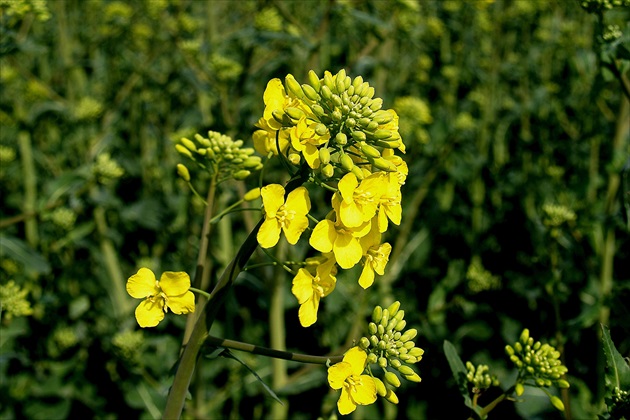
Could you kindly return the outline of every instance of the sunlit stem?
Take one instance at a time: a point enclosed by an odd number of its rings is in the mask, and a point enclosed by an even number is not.
[[[203,290],[192,287],[190,287],[189,290],[195,293],[196,293],[203,295],[207,300],[210,296],[210,294]]]

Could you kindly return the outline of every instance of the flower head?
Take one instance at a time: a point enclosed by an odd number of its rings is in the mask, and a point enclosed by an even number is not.
[[[376,385],[374,380],[371,376],[362,374],[365,368],[367,357],[367,353],[358,347],[352,347],[344,356],[343,361],[331,366],[328,370],[328,380],[330,387],[336,390],[341,388],[341,395],[337,405],[340,414],[345,415],[354,411],[357,405],[368,405],[376,402]]]
[[[265,219],[257,235],[257,240],[261,247],[268,248],[275,246],[279,239],[280,231],[283,231],[288,241],[291,245],[295,245],[302,233],[308,226],[308,219],[306,215],[309,211],[311,206],[309,195],[305,187],[299,187],[289,193],[285,202],[284,198],[285,190],[280,184],[271,184],[261,188],[261,193],[265,215]]]
[[[315,323],[317,319],[317,314],[320,300],[329,294],[333,291],[336,283],[336,272],[335,259],[331,256],[322,256],[316,268],[314,273],[304,268],[300,268],[293,280],[292,292],[296,297],[300,305],[299,314],[299,319],[302,326],[307,327]]]
[[[144,299],[135,310],[135,314],[138,324],[143,328],[156,326],[164,317],[168,309],[177,314],[187,314],[195,311],[195,300],[194,295],[190,290],[190,276],[184,272],[164,272],[158,282],[153,272],[147,268],[140,268],[137,273],[131,276],[128,280],[126,287],[127,293],[137,299]]]

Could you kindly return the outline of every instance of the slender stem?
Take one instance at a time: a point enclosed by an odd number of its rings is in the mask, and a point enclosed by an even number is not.
[[[284,296],[285,294],[283,269],[287,269],[284,264],[273,266],[273,272],[271,282],[271,296],[269,318],[269,331],[271,347],[282,351],[286,350],[286,342],[285,307]],[[286,359],[282,358],[274,358],[272,361],[272,385],[274,389],[281,389],[286,385],[288,377]],[[288,401],[283,397],[283,404],[274,404],[272,407],[271,417],[278,420],[287,418],[288,412]],[[277,247],[277,254],[280,258],[285,259],[287,251],[287,241],[281,241]]]
[[[192,287],[190,287],[189,290],[196,293],[200,294],[206,298],[207,300],[210,296],[210,294],[203,290]]]
[[[343,355],[329,356],[319,356],[302,354],[254,345],[247,343],[212,336],[208,335],[205,342],[210,345],[232,349],[273,358],[304,363],[326,365],[337,363],[343,361]]]
[[[23,210],[25,214],[36,213],[37,189],[37,181],[30,133],[26,131],[20,131],[18,135],[18,139],[21,157],[23,181],[24,183],[24,195]],[[25,234],[27,242],[31,247],[36,247],[38,242],[38,227],[36,218],[25,218]]]

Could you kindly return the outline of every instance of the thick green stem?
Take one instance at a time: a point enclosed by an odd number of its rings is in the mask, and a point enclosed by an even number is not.
[[[24,191],[23,212],[26,214],[35,214],[36,210],[37,192],[37,181],[30,134],[25,131],[20,131],[18,135],[18,139],[21,157],[22,168],[22,172],[24,183]],[[31,247],[36,247],[38,242],[38,227],[36,218],[25,218],[25,234],[27,242]]]

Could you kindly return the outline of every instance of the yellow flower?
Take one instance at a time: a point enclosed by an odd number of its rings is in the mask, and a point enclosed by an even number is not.
[[[392,118],[390,122],[382,125],[378,128],[390,130],[394,134],[386,141],[389,143],[393,143],[397,149],[404,153],[406,153],[405,146],[399,133],[399,118],[397,114],[393,109],[390,109],[385,112],[389,113]]]
[[[313,169],[317,169],[320,165],[319,151],[318,147],[330,140],[330,135],[327,128],[320,123],[307,119],[306,116],[302,116],[299,120],[297,125],[290,130],[290,138],[292,147],[297,151],[302,153],[309,166]],[[315,128],[319,123],[325,130],[325,134],[321,135],[317,134]]]
[[[344,225],[351,228],[357,227],[366,222],[370,221],[375,214],[381,197],[387,185],[380,172],[369,176],[359,183],[356,177],[353,173],[348,173],[338,182],[338,187],[342,200],[339,207],[339,218]]]
[[[177,314],[187,314],[195,311],[195,300],[194,295],[190,290],[190,279],[188,274],[184,272],[163,272],[158,282],[153,272],[147,268],[140,268],[137,273],[129,278],[126,287],[127,293],[137,299],[144,299],[135,310],[135,314],[138,324],[142,327],[154,327],[163,319],[168,309]]]
[[[322,256],[315,270],[315,275],[311,274],[307,269],[300,268],[293,280],[293,286],[291,290],[298,300],[300,305],[299,314],[299,319],[302,326],[307,327],[315,323],[317,319],[317,314],[320,300],[329,294],[334,290],[336,282],[335,276],[336,272],[335,259],[331,257]]]
[[[272,184],[266,186],[261,189],[261,193],[265,214],[265,219],[257,235],[258,242],[262,248],[269,248],[275,246],[278,242],[281,230],[283,231],[287,240],[291,245],[295,245],[302,233],[308,226],[308,219],[305,215],[309,212],[311,205],[309,195],[305,187],[299,187],[289,193],[285,203],[284,198],[285,190],[280,184]]]
[[[362,238],[360,240],[365,260],[363,269],[358,282],[365,290],[373,284],[375,276],[375,272],[380,275],[384,275],[384,271],[387,264],[392,247],[389,243],[380,244],[381,238],[381,234],[379,231],[377,223],[374,219],[370,233]]]
[[[387,173],[381,172],[377,175],[385,181],[382,194],[379,201],[378,220],[379,231],[382,233],[386,231],[388,227],[388,219],[392,221],[395,225],[400,225],[402,214],[402,210],[401,203],[402,197],[400,189],[401,185],[398,181],[398,174],[394,172]]]
[[[345,415],[354,411],[357,405],[368,405],[374,403],[377,397],[376,392],[376,386],[373,378],[368,375],[362,375],[364,370],[367,358],[366,352],[357,347],[352,347],[344,356],[343,361],[328,368],[328,380],[330,387],[336,390],[341,389],[341,395],[337,405],[340,414]]]
[[[395,155],[393,149],[383,149],[382,153],[382,157],[386,160],[390,161],[396,166],[397,170],[396,174],[398,181],[401,186],[405,184],[406,178],[408,174],[408,168],[406,162],[399,156]]]

